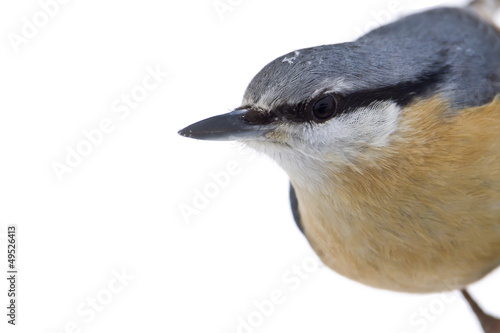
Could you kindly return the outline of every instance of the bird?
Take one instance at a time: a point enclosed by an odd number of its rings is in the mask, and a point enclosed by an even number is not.
[[[323,263],[337,273],[371,287],[409,293],[431,293],[460,290],[474,312],[484,331],[488,333],[500,332],[500,320],[484,312],[467,291],[469,285],[481,279],[500,265],[500,33],[491,18],[500,1],[475,1],[464,7],[440,7],[409,15],[375,29],[353,41],[299,49],[278,57],[261,69],[249,83],[241,104],[230,112],[205,119],[188,126],[178,132],[181,136],[202,140],[237,141],[272,158],[290,177],[289,197],[295,222]]]

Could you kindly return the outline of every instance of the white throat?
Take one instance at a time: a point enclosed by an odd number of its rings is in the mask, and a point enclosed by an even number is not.
[[[356,169],[356,165],[359,161],[376,163],[380,153],[380,148],[389,146],[391,141],[391,135],[397,130],[401,108],[393,101],[373,102],[370,106],[361,108],[341,115],[323,123],[315,124],[304,124],[284,123],[278,126],[276,130],[271,133],[268,141],[250,141],[245,143],[250,147],[267,155],[277,162],[288,174],[293,183],[302,188],[319,191],[323,187],[325,181],[329,180],[344,168],[349,167]]]

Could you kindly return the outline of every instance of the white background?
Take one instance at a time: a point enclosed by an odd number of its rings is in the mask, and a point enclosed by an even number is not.
[[[352,282],[325,268],[314,269],[315,257],[306,241],[295,226],[289,208],[287,175],[274,163],[230,143],[194,141],[176,135],[179,129],[195,121],[236,108],[249,81],[266,63],[290,51],[304,47],[347,41],[357,38],[367,25],[439,4],[435,1],[401,1],[397,14],[387,16],[390,1],[305,1],[223,0],[232,9],[218,14],[213,0],[171,1],[121,1],[71,0],[64,4],[44,23],[39,1],[21,0],[0,3],[1,36],[0,51],[0,156],[0,268],[6,272],[6,224],[17,223],[19,248],[18,327],[6,325],[7,283],[3,277],[0,284],[0,331],[57,333],[64,332],[237,332],[242,320],[252,322],[255,327],[240,328],[239,332],[410,332],[480,332],[476,319],[458,294],[434,295],[412,295],[377,290]],[[79,164],[58,179],[52,164],[65,162],[69,150],[85,144],[84,131],[96,130],[103,119],[109,119],[114,126]],[[139,93],[149,68],[169,73],[127,116],[115,112],[124,94]],[[500,272],[495,273],[470,288],[482,306],[500,316]],[[193,205],[197,193],[211,187],[213,195],[196,214],[185,219],[179,208]],[[44,26],[15,48],[11,41],[35,15]],[[214,189],[210,173],[221,173],[229,166],[238,166],[226,183]],[[267,305],[272,293],[282,293],[281,303],[257,313],[255,302]],[[113,276],[123,272],[130,278],[122,284]],[[304,264],[309,275],[290,271]],[[428,320],[418,311],[429,311]]]

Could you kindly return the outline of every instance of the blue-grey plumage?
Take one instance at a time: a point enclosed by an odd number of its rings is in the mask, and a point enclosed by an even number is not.
[[[304,230],[302,224],[298,207],[298,200],[295,191],[292,184],[290,182],[289,193],[289,197],[291,206],[292,214],[297,226],[302,233],[304,233]]]
[[[242,105],[233,112],[198,122],[180,131],[181,135],[198,139],[238,140],[274,159],[290,176],[290,202],[295,221],[323,262],[338,273],[370,286],[405,292],[435,292],[463,288],[481,278],[500,265],[500,35],[495,26],[471,9],[488,0],[476,0],[470,8],[439,8],[406,17],[377,29],[352,42],[301,49],[282,56],[269,63],[252,79],[245,92]],[[494,332],[500,331],[500,321],[484,315],[464,292],[484,327],[492,325]]]
[[[341,92],[345,94],[356,91],[395,86],[403,82],[414,82],[423,76],[440,71],[446,72],[433,90],[443,92],[448,100],[452,101],[455,108],[478,106],[492,100],[496,93],[500,91],[500,35],[493,26],[483,21],[472,11],[459,8],[438,8],[425,12],[412,15],[377,29],[353,42],[308,48],[292,52],[276,59],[263,68],[252,80],[244,96],[246,104],[256,104],[271,109],[283,103],[296,103],[307,99],[318,90],[325,89],[325,81],[340,81]]]

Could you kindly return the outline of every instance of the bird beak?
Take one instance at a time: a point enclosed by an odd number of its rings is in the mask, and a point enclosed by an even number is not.
[[[205,140],[227,141],[251,139],[262,139],[266,133],[270,132],[275,127],[270,124],[260,124],[250,123],[245,116],[249,114],[249,109],[239,109],[234,111],[205,119],[188,126],[178,132],[181,135],[190,138]]]

